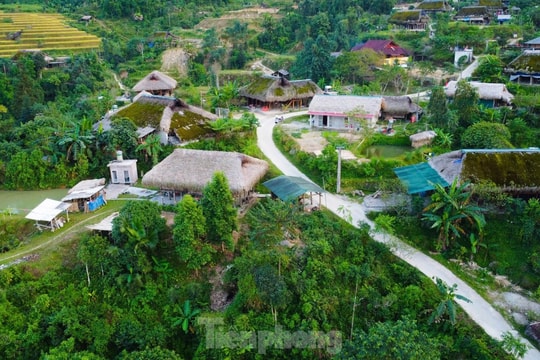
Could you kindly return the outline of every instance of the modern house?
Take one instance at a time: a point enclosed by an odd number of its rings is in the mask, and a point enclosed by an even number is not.
[[[268,170],[268,162],[241,153],[233,152],[211,151],[197,150],[178,148],[143,176],[142,181],[143,185],[159,189],[170,198],[178,199],[185,194],[192,194],[196,196],[200,196],[204,188],[212,179],[216,172],[222,172],[228,180],[229,186],[237,204],[241,204],[251,195],[255,186]]]
[[[135,85],[132,90],[138,93],[145,91],[154,95],[172,96],[175,89],[177,85],[177,81],[169,76],[160,72],[156,70],[146,76]]]
[[[401,47],[392,40],[369,40],[364,43],[360,43],[354,46],[350,51],[359,51],[363,49],[370,49],[378,53],[383,55],[385,59],[384,62],[387,65],[402,65],[406,64],[409,60],[410,53],[405,49]]]
[[[136,183],[138,179],[137,168],[137,159],[132,159],[124,160],[123,157],[122,151],[117,151],[117,156],[116,160],[109,162],[108,166],[110,170],[111,182],[113,184],[132,184]]]
[[[461,21],[479,25],[489,24],[491,19],[492,15],[488,10],[487,6],[467,6],[460,9],[454,17],[455,21]]]
[[[389,19],[388,22],[408,31],[425,31],[430,19],[422,10],[406,10],[393,13]]]
[[[533,85],[537,86],[540,85],[540,50],[525,50],[524,52],[511,62],[508,65],[504,71],[510,75],[510,81],[518,83],[522,85]]]
[[[264,109],[279,109],[283,107],[296,108],[307,106],[313,97],[315,95],[324,93],[311,79],[297,80],[289,80],[287,70],[281,70],[271,75],[264,75],[246,86],[242,87],[239,91],[240,96],[244,97],[249,105],[263,108]]]
[[[315,95],[308,108],[308,113],[310,117],[310,122],[312,127],[321,128],[329,128],[337,130],[358,130],[362,127],[374,127],[381,116],[383,97],[367,96],[339,95]]]
[[[511,106],[514,95],[510,93],[504,84],[499,83],[468,82],[478,92],[479,98],[479,103],[489,108],[495,108],[505,106]],[[444,90],[447,97],[451,99],[455,96],[458,82],[456,81],[449,81],[446,85]]]

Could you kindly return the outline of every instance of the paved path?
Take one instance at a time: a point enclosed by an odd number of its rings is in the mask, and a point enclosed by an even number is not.
[[[457,299],[457,301],[468,315],[485,330],[488,335],[498,340],[502,339],[502,334],[509,331],[516,336],[520,336],[497,310],[496,310],[473,289],[438,262],[394,237],[372,231],[372,237],[377,241],[388,244],[394,254],[419,270],[430,278],[438,277],[450,285],[457,284],[457,292],[473,302],[467,303]],[[261,126],[257,129],[259,147],[272,163],[284,173],[284,175],[301,177],[310,180],[282,155],[275,145],[272,138],[272,130],[275,125],[273,120],[276,112],[256,113]],[[373,223],[366,218],[364,210],[360,204],[351,201],[345,197],[333,194],[326,193],[322,201],[324,206],[337,215],[343,218],[351,218],[352,224],[356,226],[360,222],[367,223],[373,228]],[[521,337],[522,341],[528,344],[530,348],[524,359],[529,360],[540,359],[540,352],[525,339]],[[285,113],[284,118],[306,113],[306,111],[289,114]]]

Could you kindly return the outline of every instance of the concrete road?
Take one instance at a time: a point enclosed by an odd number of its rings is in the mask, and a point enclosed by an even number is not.
[[[529,346],[529,350],[523,359],[529,360],[540,359],[540,352],[525,339],[521,337],[503,317],[500,313],[496,310],[473,289],[442,265],[428,256],[392,236],[372,231],[372,237],[377,241],[387,244],[394,254],[419,270],[431,279],[438,277],[449,285],[457,284],[457,293],[469,299],[472,303],[456,300],[466,313],[494,339],[501,340],[504,333],[509,332],[518,337]],[[257,129],[258,145],[271,162],[286,175],[309,179],[284,157],[274,144],[272,137],[272,132],[275,125],[274,118],[277,113],[272,111],[261,113],[256,113],[261,126]],[[352,224],[356,226],[360,223],[367,223],[374,229],[373,223],[367,219],[362,205],[354,202],[343,196],[327,193],[323,198],[321,204],[340,217],[350,220]],[[307,113],[306,112],[284,113],[284,119]]]

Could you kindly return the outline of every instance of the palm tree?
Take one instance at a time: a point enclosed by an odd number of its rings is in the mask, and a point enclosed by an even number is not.
[[[137,146],[136,151],[143,151],[145,155],[145,160],[147,161],[149,156],[152,160],[152,165],[156,165],[159,160],[159,155],[163,149],[161,143],[159,135],[149,135],[145,140],[145,141]]]
[[[457,311],[455,301],[457,299],[462,300],[468,303],[472,303],[469,299],[460,294],[456,294],[457,284],[450,286],[444,282],[444,281],[437,277],[438,278],[434,278],[437,287],[442,297],[440,302],[435,310],[432,314],[429,320],[430,323],[439,322],[446,314],[452,325],[455,325],[456,321],[456,313]]]
[[[191,307],[190,300],[185,300],[182,308],[177,305],[176,309],[179,315],[178,317],[173,317],[173,327],[181,326],[183,331],[187,334],[189,330],[189,332],[194,332],[193,326],[191,324],[196,316],[200,313],[200,310]]]
[[[66,158],[69,160],[77,161],[80,154],[85,151],[89,151],[88,145],[92,143],[94,139],[94,135],[90,133],[90,132],[83,123],[79,124],[72,124],[72,127],[65,132],[57,141],[57,145],[65,149],[66,153]]]
[[[432,202],[424,210],[423,219],[432,222],[431,228],[437,228],[439,233],[437,247],[442,250],[446,250],[450,244],[451,239],[459,238],[467,232],[463,224],[463,219],[472,226],[476,227],[479,233],[481,233],[485,224],[485,220],[482,211],[485,209],[470,203],[472,193],[467,190],[469,184],[467,181],[459,186],[456,178],[447,189],[440,184],[434,184],[435,192],[431,198]]]

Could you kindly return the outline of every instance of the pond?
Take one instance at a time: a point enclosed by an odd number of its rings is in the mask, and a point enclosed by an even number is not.
[[[25,215],[42,201],[47,198],[57,200],[61,200],[67,193],[67,189],[54,189],[50,190],[26,191],[0,191],[0,213],[6,209],[11,209],[20,214]]]
[[[395,158],[400,156],[406,153],[414,150],[413,148],[408,146],[388,145],[373,145],[365,149],[364,153],[367,158]]]

